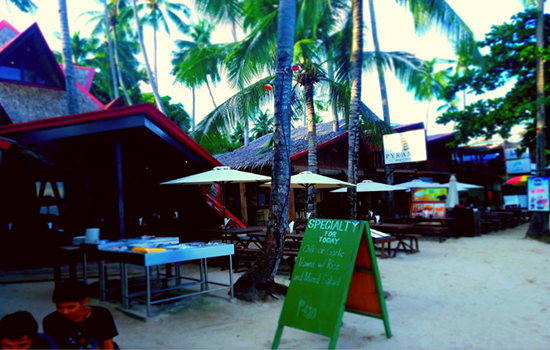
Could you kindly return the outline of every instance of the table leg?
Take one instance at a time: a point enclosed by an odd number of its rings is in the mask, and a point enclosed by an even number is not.
[[[106,299],[105,284],[105,279],[104,262],[103,260],[99,260],[98,265],[99,271],[99,280],[100,296],[100,300],[103,301]]]
[[[122,298],[123,308],[128,309],[129,307],[129,296],[128,283],[127,264],[125,263],[121,263],[121,280],[122,294]]]
[[[233,276],[232,259],[232,255],[229,255],[229,273],[230,291],[230,297],[233,298],[234,298],[233,280]]]
[[[208,282],[208,275],[207,260],[208,259],[204,258],[204,265],[205,285],[205,289],[207,290],[209,289]]]
[[[399,249],[402,245],[404,248],[403,235],[398,234],[396,233],[395,235],[398,243],[396,247],[394,248],[393,257],[395,257],[396,256]]]
[[[87,258],[85,252],[83,255],[83,279],[85,284],[88,285],[87,278]]]
[[[147,266],[145,267],[146,271],[146,303],[147,317],[150,317],[151,311],[151,293],[150,268]]]
[[[201,291],[204,291],[205,289],[205,282],[204,273],[203,260],[201,257],[200,261],[200,265],[199,263],[200,269],[200,275],[201,287]]]

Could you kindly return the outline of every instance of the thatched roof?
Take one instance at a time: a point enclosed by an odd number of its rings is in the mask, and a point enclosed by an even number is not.
[[[0,22],[0,48],[2,47],[14,38],[19,34],[7,21],[3,20],[1,21]]]
[[[68,107],[66,99],[66,92],[62,90],[29,86],[25,85],[0,82],[0,104],[13,123],[18,123],[61,116],[68,115]],[[103,105],[90,95],[86,91],[83,87],[78,85],[78,96],[80,113],[89,112],[95,110]]]
[[[213,156],[223,164],[234,169],[245,170],[255,170],[259,171],[263,168],[271,168],[273,151],[270,147],[263,152],[260,151],[271,141],[272,134],[268,134],[256,140],[250,142],[249,146],[244,146],[230,152]],[[307,126],[291,129],[291,156],[308,148],[307,135]],[[334,132],[332,130],[332,122],[317,124],[316,134],[318,145],[335,138],[343,134],[348,134],[345,130]]]

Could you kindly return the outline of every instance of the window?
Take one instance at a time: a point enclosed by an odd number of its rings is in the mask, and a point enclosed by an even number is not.
[[[39,58],[28,46],[25,50],[16,53],[8,60],[6,62],[0,63],[0,80],[16,81],[39,85],[54,87],[58,87],[48,75],[48,73],[44,71]]]

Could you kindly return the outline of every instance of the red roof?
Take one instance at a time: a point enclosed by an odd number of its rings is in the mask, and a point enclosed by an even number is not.
[[[198,156],[215,166],[223,165],[209,153],[155,107],[149,103],[144,104],[110,109],[60,117],[37,120],[22,123],[0,126],[0,135],[14,134],[31,132],[81,124],[98,121],[109,121],[116,118],[121,118],[131,116],[138,114],[143,114],[152,122],[161,129]]]

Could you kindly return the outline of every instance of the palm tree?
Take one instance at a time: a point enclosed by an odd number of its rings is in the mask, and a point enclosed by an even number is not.
[[[115,64],[114,63],[113,50],[111,42],[111,37],[109,34],[110,23],[109,18],[109,12],[107,0],[103,0],[104,10],[104,18],[105,22],[106,34],[108,45],[108,50],[110,66],[111,74],[111,79],[113,87],[113,96],[115,99],[119,97],[118,89]]]
[[[544,61],[541,53],[545,49],[544,36],[544,0],[522,0],[524,7],[536,7],[537,11],[536,40],[537,49],[541,51],[537,53],[537,86],[536,88],[537,94],[536,139],[536,176],[546,176],[545,165],[545,157],[546,141],[545,137],[546,127],[546,120],[544,82]],[[537,238],[550,235],[548,215],[542,212],[533,212],[531,218],[528,230],[526,234],[527,237]]]
[[[67,8],[65,0],[58,0],[59,8],[61,30],[62,42],[62,48],[64,67],[66,91],[68,108],[68,114],[79,114],[79,108],[78,95],[76,85],[76,78],[74,64],[72,58],[71,39],[68,24]]]
[[[348,137],[349,141],[348,160],[348,183],[357,184],[358,149],[359,151],[359,123],[358,123],[361,99],[361,86],[363,43],[363,27],[362,4],[362,0],[352,0],[353,33],[352,50],[351,48],[352,67],[351,102],[349,118]],[[357,219],[357,214],[356,193],[355,188],[351,187],[348,190],[348,199],[350,211],[350,219]]]
[[[273,116],[268,113],[269,109],[265,111],[261,111],[257,116],[253,118],[254,127],[250,130],[254,133],[255,140],[265,135],[269,134],[273,132],[273,126],[274,120]]]
[[[194,0],[199,13],[208,17],[212,21],[217,24],[220,23],[230,23],[234,41],[237,41],[236,28],[240,21],[243,13],[242,2],[244,1],[238,0]]]
[[[448,84],[452,68],[451,67],[435,72],[435,65],[440,62],[449,62],[436,59],[431,59],[433,60],[424,62],[423,68],[420,74],[415,75],[411,77],[407,91],[413,91],[416,99],[420,101],[427,101],[426,123],[425,128],[427,133],[428,129],[429,115],[430,101],[434,98],[439,99],[443,97],[442,94],[444,87]]]
[[[109,20],[105,23],[105,12],[97,11],[88,11],[83,13],[78,17],[87,15],[91,16],[87,23],[97,23],[92,31],[91,37],[96,37],[103,34],[110,40],[112,29],[114,69],[116,72],[120,86],[124,94],[126,102],[129,106],[133,104],[128,92],[123,75],[123,70],[126,71],[123,67],[122,58],[127,52],[120,47],[119,41],[126,39],[127,35],[130,35],[129,30],[129,21],[131,17],[131,10],[128,6],[127,0],[110,0],[107,6]]]
[[[154,76],[157,87],[159,86],[158,79],[158,65],[157,58],[158,54],[157,49],[157,32],[159,31],[159,27],[162,26],[166,33],[170,34],[167,18],[169,18],[176,26],[178,30],[184,34],[188,33],[189,29],[188,25],[180,18],[180,13],[189,19],[190,11],[187,5],[170,2],[167,0],[145,0],[145,4],[139,6],[143,9],[147,9],[148,11],[142,18],[142,22],[152,27],[153,31],[153,38],[154,48],[153,52],[154,60]]]
[[[173,67],[171,74],[176,76],[175,81],[179,82],[192,89],[193,97],[192,126],[193,132],[195,128],[195,89],[205,83],[210,94],[213,96],[208,81],[208,76],[214,82],[219,81],[218,65],[221,57],[217,55],[212,55],[216,49],[212,47],[210,39],[215,26],[204,20],[200,20],[197,24],[190,26],[189,35],[192,41],[178,40],[175,43],[179,51],[171,53],[174,57],[171,62]],[[212,97],[212,102],[216,108],[215,101]]]
[[[157,107],[164,114],[166,114],[162,101],[160,97],[156,83],[152,73],[143,39],[142,28],[140,24],[139,16],[137,8],[136,0],[132,0],[132,4],[133,10],[136,30],[138,34],[139,41],[144,59],[148,77],[150,84],[154,94]]]
[[[279,0],[279,7],[277,33],[278,40],[277,45],[275,91],[274,116],[275,121],[273,143],[274,157],[273,161],[277,166],[272,167],[271,204],[267,229],[267,236],[257,263],[238,279],[234,287],[235,295],[241,299],[258,300],[258,292],[265,290],[269,293],[274,280],[283,251],[284,240],[288,226],[288,200],[290,192],[290,119],[292,79],[289,74],[284,74],[284,70],[291,65],[293,57],[293,51],[296,16],[296,0]]]

